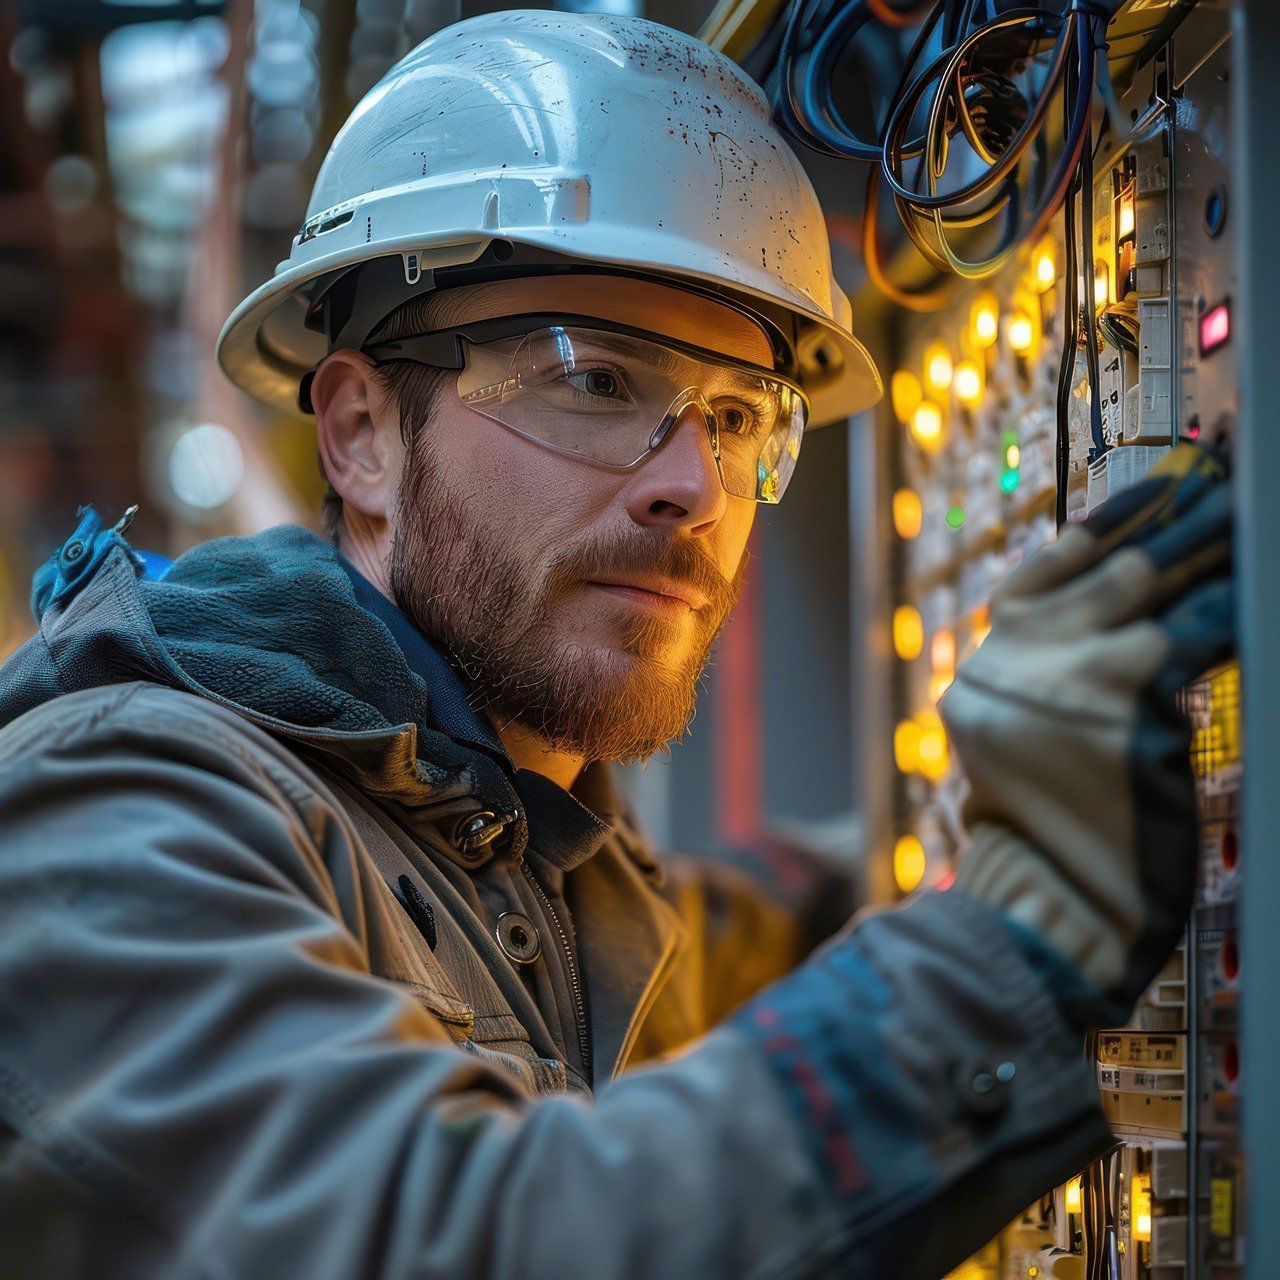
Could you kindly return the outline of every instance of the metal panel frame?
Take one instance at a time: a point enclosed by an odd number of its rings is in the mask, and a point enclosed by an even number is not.
[[[1233,13],[1236,204],[1240,261],[1241,418],[1237,434],[1236,477],[1240,649],[1245,702],[1243,732],[1246,767],[1241,826],[1248,890],[1241,901],[1243,1062],[1242,1080],[1246,1081],[1243,1141],[1247,1158],[1246,1274],[1260,1278],[1271,1273],[1280,1251],[1280,1216],[1274,1210],[1280,1194],[1280,1109],[1276,1102],[1276,1064],[1280,1062],[1280,1010],[1271,981],[1280,970],[1280,933],[1275,912],[1280,899],[1280,859],[1273,848],[1280,825],[1280,789],[1275,784],[1280,758],[1280,670],[1273,655],[1280,632],[1280,576],[1273,561],[1280,539],[1280,435],[1276,422],[1276,353],[1280,348],[1280,262],[1276,234],[1276,211],[1280,206],[1280,166],[1275,159],[1275,130],[1280,111],[1277,51],[1280,47],[1280,6],[1273,0],[1237,0]]]

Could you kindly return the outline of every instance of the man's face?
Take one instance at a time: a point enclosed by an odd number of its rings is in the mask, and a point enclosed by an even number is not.
[[[723,491],[704,420],[696,410],[686,411],[657,450],[628,471],[607,470],[533,442],[459,403],[451,376],[425,425],[413,433],[403,470],[390,571],[392,589],[401,608],[445,647],[474,690],[473,702],[502,728],[513,722],[536,734],[552,749],[589,761],[643,759],[683,733],[694,711],[697,680],[737,596],[756,504]],[[515,280],[455,291],[441,325],[537,311],[598,316],[761,365],[771,364],[769,341],[756,325],[728,307],[664,286],[617,276]]]

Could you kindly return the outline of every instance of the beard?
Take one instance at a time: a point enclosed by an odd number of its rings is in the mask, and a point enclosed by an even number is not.
[[[470,704],[501,728],[513,722],[536,734],[550,749],[591,761],[627,763],[646,759],[683,735],[695,713],[698,684],[717,637],[738,597],[747,562],[746,555],[733,581],[726,580],[705,551],[680,536],[656,529],[594,534],[564,545],[545,564],[498,520],[491,501],[447,486],[424,430],[413,435],[400,488],[398,528],[390,559],[390,582],[398,607],[425,633],[438,643],[471,689]],[[582,596],[585,582],[657,572],[695,589],[707,599],[691,621],[696,633],[674,645],[672,622],[638,614],[617,625],[612,644],[588,643],[575,633],[564,605],[571,595]]]

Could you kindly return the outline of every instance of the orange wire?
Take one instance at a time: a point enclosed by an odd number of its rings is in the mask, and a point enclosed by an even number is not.
[[[886,26],[897,29],[904,29],[914,25],[921,21],[933,6],[932,0],[904,12],[895,9],[885,0],[866,0],[867,8],[876,19]]]
[[[954,291],[945,283],[917,291],[903,289],[889,279],[882,265],[879,244],[877,200],[879,193],[879,169],[872,165],[868,177],[863,219],[863,262],[872,283],[883,295],[904,308],[919,313],[936,312],[948,306],[954,300]]]

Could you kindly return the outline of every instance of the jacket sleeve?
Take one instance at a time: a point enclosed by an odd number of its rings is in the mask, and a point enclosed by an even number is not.
[[[93,701],[76,694],[37,714],[40,740],[20,722],[6,731],[0,778],[0,1228],[10,1272],[31,1280],[112,1275],[175,1278],[590,1280],[840,1276],[932,1280],[1041,1191],[1091,1158],[1106,1141],[1089,1073],[1055,1006],[986,906],[950,893],[863,920],[673,1063],[624,1075],[591,1105],[568,1097],[531,1098],[503,1069],[469,1055],[400,987],[371,975],[361,940],[341,919],[332,884],[342,833],[302,771],[266,735],[184,707],[204,704],[145,686],[124,686]]]

